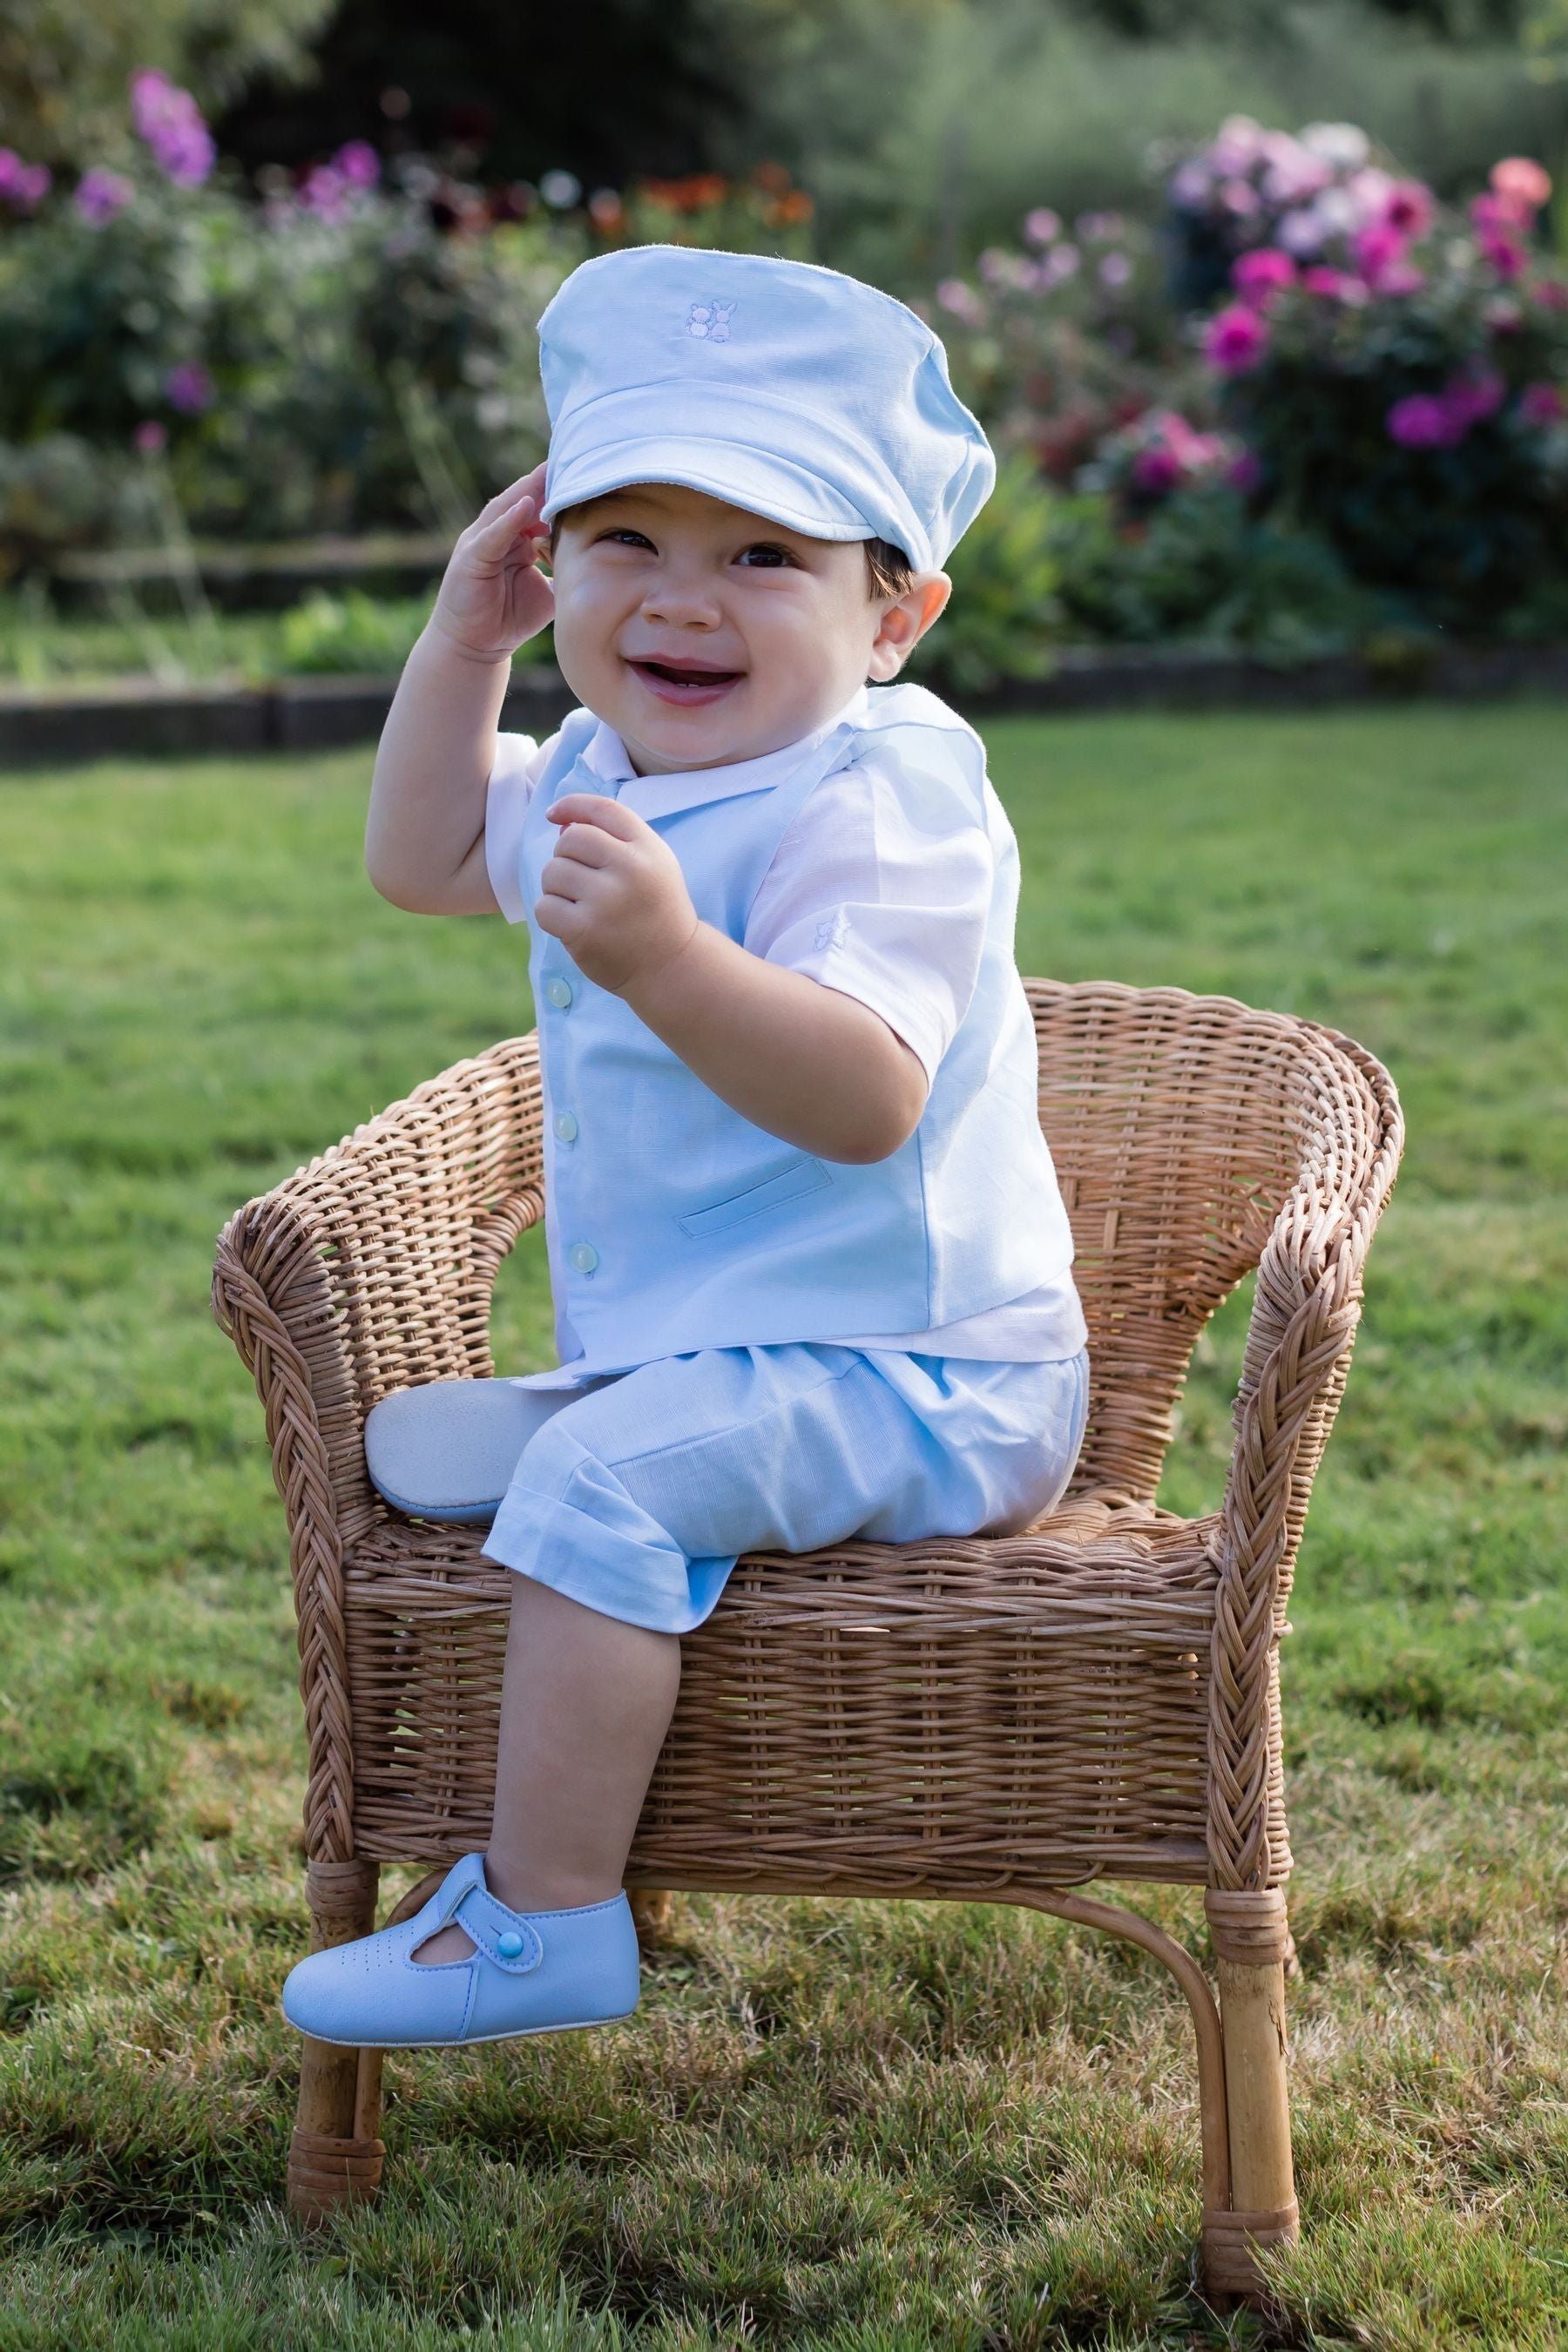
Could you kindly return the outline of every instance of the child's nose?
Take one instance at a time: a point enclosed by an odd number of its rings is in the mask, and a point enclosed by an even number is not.
[[[679,625],[713,627],[720,625],[724,615],[711,583],[700,572],[671,570],[662,572],[649,585],[644,598],[643,612],[647,618]]]

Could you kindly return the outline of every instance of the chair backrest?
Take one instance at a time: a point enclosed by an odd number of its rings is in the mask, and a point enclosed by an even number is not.
[[[1299,1175],[1311,1074],[1332,1042],[1312,1024],[1185,991],[1026,981],[1039,1045],[1039,1111],[1075,1234],[1077,1282],[1089,1328],[1092,1380],[1089,1422],[1072,1490],[1105,1487],[1152,1502],[1194,1345],[1213,1310],[1258,1263],[1276,1216]]]

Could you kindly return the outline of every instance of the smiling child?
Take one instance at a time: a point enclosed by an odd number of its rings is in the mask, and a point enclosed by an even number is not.
[[[421,914],[496,914],[528,929],[544,1092],[546,1227],[560,1366],[525,1378],[439,1382],[384,1398],[364,1433],[371,1479],[394,1508],[487,1528],[486,1556],[514,1570],[492,1829],[410,1922],[303,1960],[284,1987],[285,2013],[306,2032],[347,2045],[454,2044],[611,2021],[637,2008],[639,1960],[622,1873],[679,1690],[680,1639],[710,1617],[742,1552],[1020,1529],[1052,1508],[1069,1481],[1087,1419],[1088,1360],[1068,1225],[1038,1119],[1035,1033],[1014,954],[1018,852],[973,731],[931,693],[892,682],[950,596],[942,562],[990,493],[995,467],[930,328],[900,303],[835,272],[765,257],[650,247],[606,255],[569,278],[540,323],[551,457],[491,501],[458,541],[379,745],[366,835],[371,879],[394,904]],[[513,651],[553,618],[556,657],[581,706],[545,743],[497,732]]]

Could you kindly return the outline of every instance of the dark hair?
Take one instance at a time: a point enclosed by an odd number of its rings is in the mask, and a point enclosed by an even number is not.
[[[915,570],[905,551],[887,540],[876,537],[864,541],[870,594],[875,599],[895,599],[908,593]],[[553,557],[561,524],[574,509],[566,509],[555,515],[550,527],[549,548]]]

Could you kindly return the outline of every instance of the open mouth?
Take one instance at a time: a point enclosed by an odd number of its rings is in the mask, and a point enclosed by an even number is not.
[[[742,680],[745,673],[702,666],[647,659],[633,659],[628,666],[661,700],[679,706],[698,706],[718,700]]]

